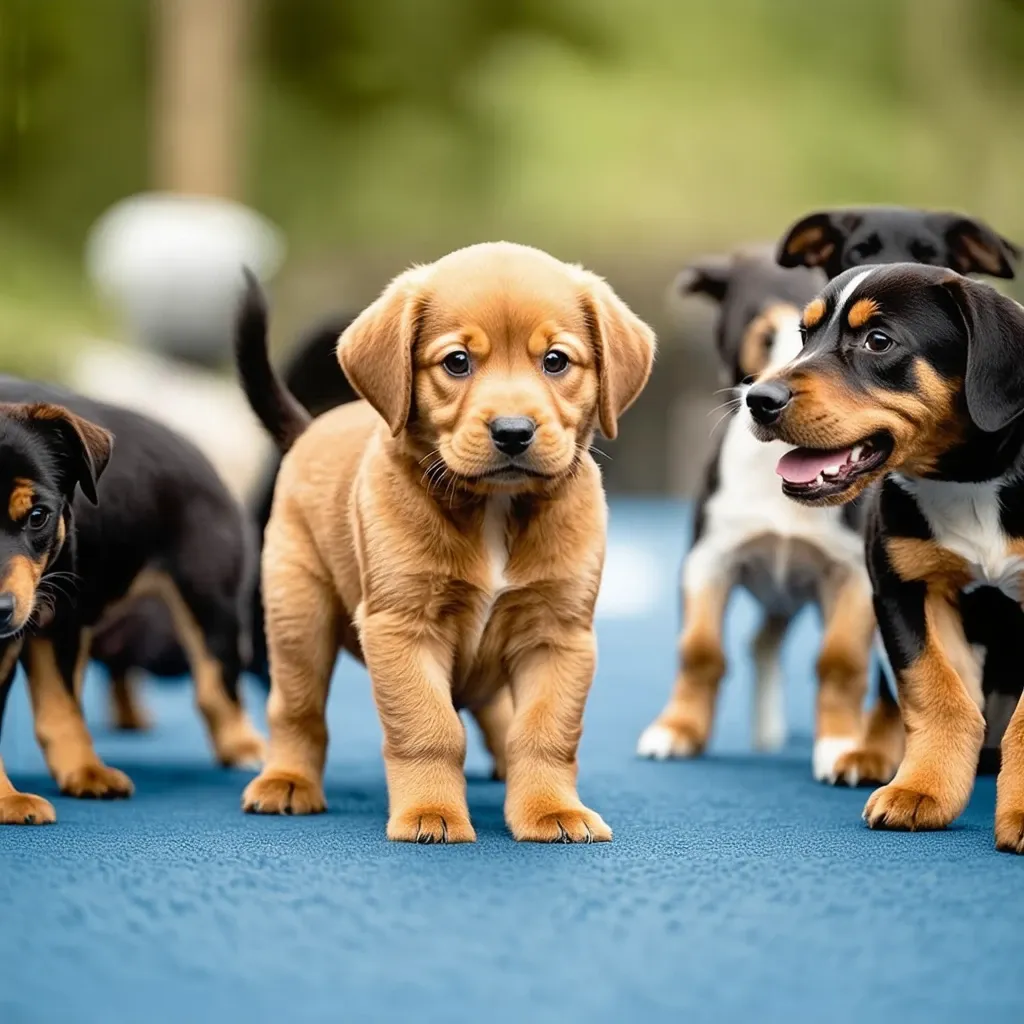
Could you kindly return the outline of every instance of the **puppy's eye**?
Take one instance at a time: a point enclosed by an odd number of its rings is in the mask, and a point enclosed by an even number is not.
[[[866,337],[864,341],[864,348],[874,354],[880,354],[889,351],[895,343],[890,337],[881,331],[877,330],[872,330]]]
[[[543,369],[546,374],[554,376],[561,374],[566,370],[569,364],[569,358],[567,354],[557,349],[552,349],[547,352],[543,359]]]
[[[462,350],[457,350],[448,354],[444,359],[441,364],[447,373],[453,377],[463,377],[468,376],[471,371],[471,361],[468,353]]]
[[[30,512],[27,518],[27,526],[29,530],[36,531],[43,529],[48,523],[51,517],[50,511],[42,506],[35,506]]]

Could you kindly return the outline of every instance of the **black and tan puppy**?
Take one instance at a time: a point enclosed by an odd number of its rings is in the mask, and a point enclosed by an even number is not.
[[[1013,278],[1022,251],[978,218],[956,213],[881,206],[824,210],[806,216],[791,227],[778,246],[777,259],[783,267],[820,267],[830,280],[845,270],[860,266],[909,262],[946,267],[961,273]],[[979,761],[979,773],[993,775],[999,771],[1001,738],[1024,687],[1018,666],[1017,637],[1024,634],[1024,612],[996,588],[981,586],[962,597],[961,604],[967,636],[983,661],[983,690],[985,697],[986,738]],[[881,738],[885,734],[884,722],[875,722],[875,734]]]
[[[197,697],[218,760],[227,765],[249,764],[262,758],[263,743],[238,702],[237,683],[241,660],[240,611],[247,566],[246,529],[240,512],[208,462],[186,441],[145,417],[50,387],[0,378],[0,513],[5,511],[0,540],[0,701],[5,700],[19,656],[26,669],[38,738],[51,772],[63,792],[78,797],[119,797],[131,794],[131,780],[97,758],[77,700],[90,648],[90,633],[111,606],[131,595],[158,593],[171,610],[195,679]],[[0,821],[8,823],[53,821],[50,804],[16,795],[5,776],[0,781]],[[117,455],[111,458],[114,433],[119,437]]]
[[[137,677],[140,672],[165,679],[185,676],[190,669],[187,656],[179,641],[171,612],[158,596],[148,595],[116,606],[98,627],[93,640],[92,657],[104,666],[110,678],[111,716],[114,727],[129,730],[146,729],[150,718],[141,699]],[[358,399],[339,367],[335,353],[339,336],[354,318],[338,314],[317,324],[300,339],[282,373],[286,386],[313,417],[344,403]],[[254,563],[255,578],[247,623],[251,635],[250,654],[244,667],[269,688],[269,675],[257,554]],[[269,458],[248,505],[258,546],[269,518],[274,485],[281,460],[276,451]]]
[[[762,377],[746,396],[758,437],[798,445],[778,462],[785,494],[807,505],[832,505],[851,500],[881,477],[870,498],[867,551],[880,629],[898,680],[907,751],[894,780],[871,795],[864,814],[871,827],[906,829],[943,828],[955,819],[968,803],[984,732],[980,667],[964,631],[959,602],[964,591],[980,585],[997,587],[1020,605],[1024,593],[1024,308],[989,287],[944,269],[900,264],[844,272],[804,309],[801,325],[805,340],[801,354],[785,366]],[[996,816],[996,841],[999,848],[1024,853],[1024,702],[1019,702],[1003,739]]]
[[[779,246],[777,259],[782,267],[819,267],[830,280],[852,267],[907,262],[950,268],[961,274],[981,274],[1002,278],[1014,278],[1014,265],[1022,255],[1016,245],[999,235],[981,220],[952,212],[941,212],[889,206],[868,206],[820,211],[804,217],[789,229]]]
[[[667,705],[639,739],[638,754],[655,759],[689,757],[702,753],[711,735],[718,689],[727,667],[722,625],[727,602],[734,588],[743,587],[759,602],[765,615],[752,645],[755,674],[753,739],[758,750],[781,747],[786,735],[780,648],[794,615],[808,603],[821,610],[825,633],[817,662],[818,687],[812,772],[817,780],[847,784],[887,782],[896,768],[890,761],[862,759],[844,768],[843,755],[861,746],[864,732],[863,710],[875,628],[859,515],[855,502],[838,509],[803,509],[780,493],[774,467],[781,453],[751,436],[748,414],[737,396],[716,450],[710,456],[696,510],[693,545],[684,563],[681,581],[684,627],[679,640],[679,670]],[[726,381],[740,395],[742,385],[768,368],[782,366],[800,351],[799,312],[826,282],[816,270],[779,268],[772,252],[751,248],[721,258],[705,258],[682,272],[676,282],[678,292],[706,294],[721,304],[715,337]],[[885,677],[880,673],[876,708],[871,721],[886,713],[898,724],[898,713]]]

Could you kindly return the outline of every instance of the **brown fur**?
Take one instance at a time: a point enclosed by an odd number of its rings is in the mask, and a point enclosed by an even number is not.
[[[818,325],[824,317],[826,312],[826,305],[824,300],[820,297],[816,297],[804,308],[801,319],[802,324],[806,328],[812,328]]]
[[[803,231],[796,234],[789,241],[787,247],[787,252],[791,255],[795,255],[809,249],[821,242],[824,235],[824,231],[821,227],[815,226],[807,228]]]
[[[80,650],[74,674],[74,693],[69,693],[60,672],[51,642],[43,637],[29,637],[28,642],[28,683],[35,724],[36,736],[51,772],[64,794],[79,797],[116,798],[130,796],[134,789],[131,781],[122,771],[104,765],[96,753],[79,704],[87,659],[90,634],[86,629],[82,635]]]
[[[879,388],[851,389],[840,378],[809,373],[798,368],[782,372],[793,390],[792,411],[787,413],[784,428],[778,435],[788,443],[821,449],[837,449],[851,446],[876,433],[887,430],[895,443],[886,467],[898,466],[910,475],[925,476],[934,469],[938,459],[961,439],[965,424],[955,410],[955,399],[961,387],[961,381],[943,379],[925,359],[919,357],[914,364],[918,388],[913,392],[896,392]],[[875,473],[865,473],[833,501],[841,504],[849,501],[886,470],[882,467]]]
[[[861,577],[845,574],[841,578],[826,577],[822,585],[822,606],[825,630],[817,663],[818,686],[816,728],[816,739],[858,736],[862,728],[862,708],[867,691],[871,649],[875,628],[875,619],[870,590]]]
[[[879,313],[880,308],[876,300],[869,298],[863,298],[854,303],[850,308],[847,314],[848,323],[851,329],[860,329],[873,317]]]
[[[22,478],[15,478],[8,500],[8,515],[11,521],[15,522],[27,515],[34,502],[34,486],[32,481]]]
[[[599,278],[534,250],[502,243],[469,248],[402,275],[345,332],[339,346],[340,364],[367,401],[341,407],[316,419],[283,460],[263,554],[263,582],[271,667],[270,756],[264,772],[245,790],[244,808],[265,813],[309,813],[325,809],[322,779],[327,740],[324,714],[329,678],[339,646],[366,660],[383,728],[391,839],[425,842],[474,840],[463,776],[466,736],[457,708],[473,710],[501,769],[500,748],[507,759],[506,819],[517,840],[607,841],[612,831],[576,794],[576,755],[595,659],[593,612],[603,563],[606,510],[599,472],[587,450],[595,427],[614,437],[619,416],[639,393],[650,371],[654,337]],[[495,452],[486,424],[497,415],[532,416],[538,428],[526,458],[539,477],[483,480],[478,475],[504,463]],[[467,350],[476,366],[470,378],[453,379],[440,364],[451,350]],[[541,374],[541,358],[553,346],[570,355],[570,368],[556,379]]]
[[[683,619],[685,626],[679,642],[679,672],[667,705],[654,723],[667,730],[673,737],[672,748],[676,754],[694,755],[703,751],[710,737],[720,682],[726,670],[726,660],[722,640],[722,622],[733,582],[728,580],[695,592],[683,594]]]
[[[757,376],[763,371],[767,363],[771,341],[784,320],[798,311],[787,303],[778,303],[771,306],[752,321],[745,330],[741,343],[738,359],[738,364],[742,373],[747,376]]]
[[[954,604],[955,592],[943,583],[929,584],[925,602],[926,646],[918,660],[901,674],[901,707],[906,729],[906,754],[892,782],[872,794],[863,814],[871,827],[910,830],[945,828],[964,810],[970,796],[984,733],[984,720],[980,709],[981,691],[979,665],[963,633],[962,621]]]
[[[53,823],[56,819],[54,808],[48,801],[38,796],[18,792],[7,777],[2,760],[0,758],[0,824],[36,825]],[[6,644],[0,663],[0,684],[7,684],[14,673],[21,650],[21,641],[15,640]]]
[[[6,574],[0,582],[0,588],[11,595],[15,603],[13,618],[16,630],[21,628],[29,621],[35,606],[36,590],[46,565],[47,560],[45,556],[37,561],[25,555],[16,555],[9,558]]]

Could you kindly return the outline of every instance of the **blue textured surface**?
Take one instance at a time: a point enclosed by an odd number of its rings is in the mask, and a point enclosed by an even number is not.
[[[664,701],[673,672],[676,623],[675,576],[689,524],[682,506],[617,503],[613,510],[609,587],[637,594],[633,609],[612,601],[599,623],[601,662],[588,713],[581,762],[581,793],[616,829],[613,844],[593,847],[517,846],[503,829],[500,785],[482,780],[479,750],[470,757],[470,802],[480,841],[452,849],[389,844],[384,840],[386,802],[378,727],[362,669],[343,662],[332,695],[327,815],[304,819],[254,818],[238,811],[245,775],[212,769],[187,686],[162,686],[148,694],[159,728],[149,737],[112,736],[91,707],[100,753],[134,777],[138,793],[129,803],[97,804],[58,798],[35,747],[22,686],[11,700],[2,750],[17,784],[55,800],[57,827],[0,829],[0,1022],[24,1022],[305,1021],[829,1021],[1024,1021],[1024,994],[1019,965],[1024,912],[1024,861],[993,851],[994,784],[983,779],[962,822],[944,834],[871,834],[858,819],[866,793],[830,790],[811,781],[809,768],[814,622],[803,622],[787,646],[787,693],[794,738],[780,756],[753,756],[749,752],[749,666],[738,656],[728,678],[712,755],[697,762],[658,765],[633,759],[635,738]],[[730,611],[729,633],[734,651],[755,624],[751,603],[741,597]],[[634,583],[621,582],[628,565],[637,567]]]

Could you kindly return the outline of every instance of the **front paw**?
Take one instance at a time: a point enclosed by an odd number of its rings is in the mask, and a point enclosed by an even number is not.
[[[645,729],[638,742],[637,753],[639,757],[658,760],[691,758],[700,754],[704,749],[705,741],[695,726],[685,721],[669,721],[658,719]]]
[[[216,738],[215,744],[218,763],[227,768],[259,769],[266,757],[266,742],[247,719],[243,717],[229,728],[224,728]]]
[[[525,815],[509,815],[509,827],[517,841],[553,843],[578,843],[609,842],[612,838],[612,830],[597,813],[582,806]]]
[[[1019,854],[1024,854],[1024,810],[1001,810],[997,807],[995,823],[995,832],[996,846],[998,850]]]
[[[883,785],[892,780],[898,768],[898,763],[884,753],[866,748],[858,748],[842,755],[835,761],[832,777],[828,780],[834,784],[854,787],[862,785]]]
[[[475,831],[467,814],[460,809],[423,806],[411,808],[391,814],[387,827],[387,838],[392,841],[413,842],[425,845],[445,843],[470,843],[476,840]]]
[[[13,825],[35,825],[50,824],[56,822],[56,815],[53,807],[47,800],[35,795],[18,793],[14,793],[0,799],[0,824]]]
[[[891,783],[875,791],[868,800],[863,815],[870,828],[915,831],[944,829],[957,815],[949,812],[948,805],[932,795],[904,786]]]
[[[319,782],[296,773],[281,771],[265,771],[250,783],[245,789],[242,800],[242,806],[245,813],[296,815],[320,814],[327,809],[323,789]]]
[[[89,762],[57,777],[58,786],[63,794],[84,799],[118,799],[130,797],[134,790],[133,782],[125,773],[99,762]]]

